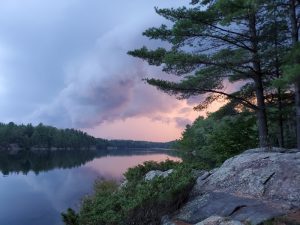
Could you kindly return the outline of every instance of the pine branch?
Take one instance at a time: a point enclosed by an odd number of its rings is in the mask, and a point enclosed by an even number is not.
[[[159,89],[160,89],[169,93],[176,93],[174,94],[182,93],[186,93],[201,94],[208,93],[219,94],[227,97],[228,98],[233,99],[238,101],[246,107],[247,107],[257,111],[258,107],[246,99],[243,98],[235,95],[231,94],[218,90],[202,88],[197,88],[191,87],[185,88],[187,87],[181,87],[180,84],[173,82],[168,82],[155,79],[145,79],[146,82],[151,85],[155,86]]]

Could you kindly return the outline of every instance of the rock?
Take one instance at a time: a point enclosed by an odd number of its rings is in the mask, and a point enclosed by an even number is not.
[[[211,170],[210,173],[212,174],[216,172],[219,168],[215,168]]]
[[[144,179],[146,180],[144,181],[149,181],[154,179],[156,177],[161,177],[161,176],[165,178],[166,177],[170,175],[173,171],[173,169],[169,169],[169,170],[162,172],[164,171],[154,170],[150,171],[146,174]]]
[[[208,218],[203,221],[200,222],[195,225],[243,225],[244,223],[239,222],[241,221],[230,220],[230,219],[218,216],[212,216]]]
[[[283,153],[295,153],[299,151],[298,149],[288,149],[276,147],[271,147],[269,148],[258,148],[250,149],[245,151],[244,154],[253,153],[272,152]]]
[[[206,173],[208,172],[205,170],[197,170],[193,169],[192,172],[193,177],[196,179],[199,177],[200,177]]]
[[[212,216],[216,216],[225,217],[229,219],[252,224],[257,224],[275,217],[286,214],[295,209],[300,209],[300,153],[298,150],[281,152],[275,151],[270,152],[251,150],[229,159],[223,163],[221,167],[212,171],[200,174],[194,187],[187,203],[177,212],[173,218],[193,224],[198,223]]]
[[[197,184],[200,186],[204,184],[207,180],[207,178],[213,173],[209,172],[205,171],[207,172],[205,172],[200,176],[197,178]]]
[[[202,190],[224,192],[234,194],[240,196],[248,196],[258,198],[262,198],[266,200],[276,200],[288,203],[294,204],[300,207],[300,152],[295,153],[264,153],[242,154],[227,160],[217,171],[207,178],[207,182],[201,185],[198,181],[195,189],[199,192],[204,192]]]
[[[165,216],[163,216],[161,220],[161,225],[176,225],[172,222],[174,221],[171,221],[169,216],[167,215]]]
[[[128,181],[126,178],[119,186],[119,190],[127,186],[128,182]]]
[[[253,224],[257,224],[261,222],[272,218],[278,216],[282,214],[282,210],[278,209],[282,206],[275,205],[271,205],[267,204],[255,199],[250,198],[246,198],[240,197],[226,193],[218,192],[210,192],[196,197],[189,201],[185,206],[181,208],[179,213],[176,217],[176,219],[182,220],[193,224],[203,220],[213,215],[217,215],[220,216],[241,221],[249,221]]]

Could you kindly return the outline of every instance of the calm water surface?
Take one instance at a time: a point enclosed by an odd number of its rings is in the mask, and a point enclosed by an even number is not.
[[[119,180],[123,178],[122,175],[128,168],[150,160],[159,161],[163,161],[167,159],[178,160],[180,159],[170,155],[169,152],[156,152],[119,150],[114,152],[96,153],[60,153],[34,154],[30,153],[14,156],[0,155],[0,225],[62,225],[60,213],[69,207],[78,208],[80,200],[83,196],[92,192],[94,180],[98,178],[113,179]]]

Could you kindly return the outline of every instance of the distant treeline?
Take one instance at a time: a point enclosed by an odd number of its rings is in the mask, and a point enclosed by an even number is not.
[[[142,141],[122,140],[108,140],[91,136],[84,132],[73,129],[60,129],[50,126],[44,125],[41,123],[36,126],[30,124],[24,125],[18,125],[12,122],[8,123],[9,124],[0,123],[0,150],[18,150],[23,149],[27,150],[40,149],[59,150],[70,149],[105,149],[110,148],[114,149],[129,148],[170,148],[173,142],[161,143]]]
[[[169,142],[156,142],[142,141],[124,140],[109,140],[108,143],[109,147],[114,148],[158,148],[167,149],[172,148],[172,147],[174,143],[173,141]]]
[[[70,148],[74,148],[78,149],[96,147],[97,145],[102,146],[106,145],[106,141],[101,139],[97,139],[81,131],[73,129],[60,129],[50,126],[43,125],[41,122],[37,127],[30,124],[26,125],[17,125],[13,122],[7,123],[9,124],[0,123],[0,147],[3,151],[3,149],[19,148],[24,149],[41,148],[45,148],[49,149],[54,148],[60,148],[65,149]]]

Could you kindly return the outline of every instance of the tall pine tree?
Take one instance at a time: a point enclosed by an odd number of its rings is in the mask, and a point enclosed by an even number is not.
[[[185,7],[166,9],[155,9],[158,14],[171,22],[171,26],[163,25],[146,30],[143,34],[149,38],[166,41],[172,46],[168,48],[159,48],[152,50],[146,47],[128,52],[130,55],[146,60],[150,65],[163,66],[163,71],[183,77],[180,82],[156,79],[146,79],[148,83],[155,86],[161,90],[181,98],[187,98],[194,95],[205,95],[206,99],[203,103],[210,103],[221,95],[236,100],[245,106],[256,111],[259,132],[260,146],[264,147],[268,146],[268,129],[266,112],[265,93],[266,82],[270,79],[269,63],[264,58],[266,47],[273,44],[266,33],[267,23],[273,23],[265,12],[270,11],[270,5],[273,1],[255,0],[194,0],[189,8]],[[224,91],[224,85],[226,81],[239,82],[243,84],[238,92],[230,93]]]

